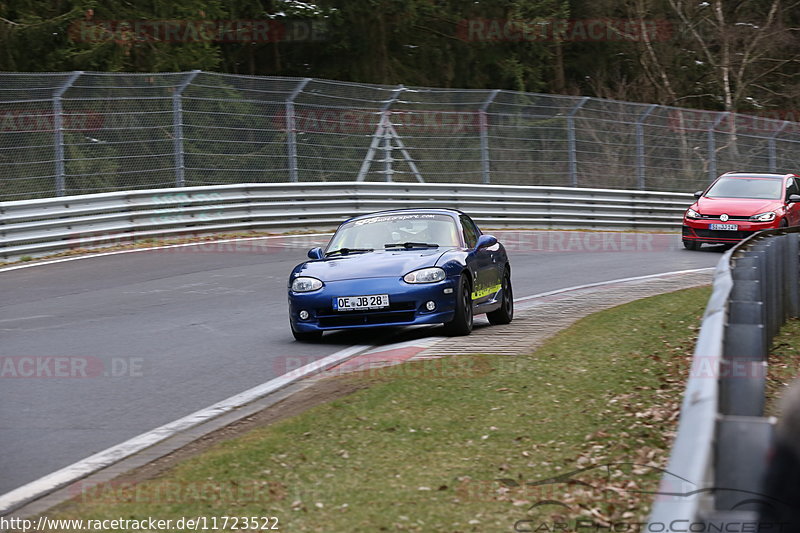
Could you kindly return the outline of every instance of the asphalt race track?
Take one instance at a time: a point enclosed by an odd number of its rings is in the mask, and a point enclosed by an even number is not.
[[[3,452],[0,458],[0,495],[120,442],[208,406],[300,366],[355,344],[387,343],[437,330],[379,330],[371,332],[326,334],[321,344],[297,344],[289,331],[286,306],[286,279],[291,268],[303,259],[314,238],[300,237],[258,241],[258,245],[184,247],[105,256],[0,272],[0,433]],[[695,253],[683,250],[678,236],[605,235],[570,232],[520,232],[498,236],[508,245],[516,298],[571,286],[642,275],[715,266],[722,250],[709,247]]]

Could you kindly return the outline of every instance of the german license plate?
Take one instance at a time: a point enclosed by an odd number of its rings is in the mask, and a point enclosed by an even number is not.
[[[333,306],[336,311],[341,311],[367,310],[384,308],[389,306],[389,294],[381,294],[379,295],[370,295],[356,296],[338,297],[333,299]]]
[[[710,224],[709,229],[712,230],[733,231],[737,231],[738,229],[738,225],[734,224]]]

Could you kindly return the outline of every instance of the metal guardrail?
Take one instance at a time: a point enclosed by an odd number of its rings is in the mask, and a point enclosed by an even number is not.
[[[662,192],[550,187],[412,183],[352,182],[251,184],[143,190],[7,202],[0,203],[0,259],[10,260],[79,248],[89,248],[146,239],[256,230],[332,227],[353,215],[391,208],[444,206],[462,209],[483,225],[513,227],[646,228],[677,228],[686,207],[693,200],[690,194]]]
[[[712,294],[704,315],[683,400],[678,431],[646,531],[748,531],[758,520],[757,508],[760,503],[771,503],[762,490],[768,449],[772,439],[774,420],[764,417],[767,354],[773,337],[788,317],[800,315],[800,227],[759,232],[725,253],[716,268]]]

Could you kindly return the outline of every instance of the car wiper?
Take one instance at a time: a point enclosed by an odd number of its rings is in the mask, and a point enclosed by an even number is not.
[[[389,243],[384,245],[385,248],[395,248],[402,247],[407,249],[416,248],[438,248],[439,244],[432,243],[412,242],[406,242],[402,243]]]
[[[325,253],[326,258],[328,256],[339,254],[343,255],[347,255],[353,253],[361,253],[372,252],[374,249],[364,248],[350,248],[344,247],[339,249]]]

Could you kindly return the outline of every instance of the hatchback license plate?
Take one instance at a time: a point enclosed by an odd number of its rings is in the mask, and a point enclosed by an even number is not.
[[[379,295],[373,295],[338,297],[333,299],[333,305],[335,310],[340,311],[363,310],[378,309],[384,308],[389,306],[389,294],[381,294]]]
[[[709,228],[712,230],[735,231],[738,230],[738,225],[734,224],[710,224]]]

